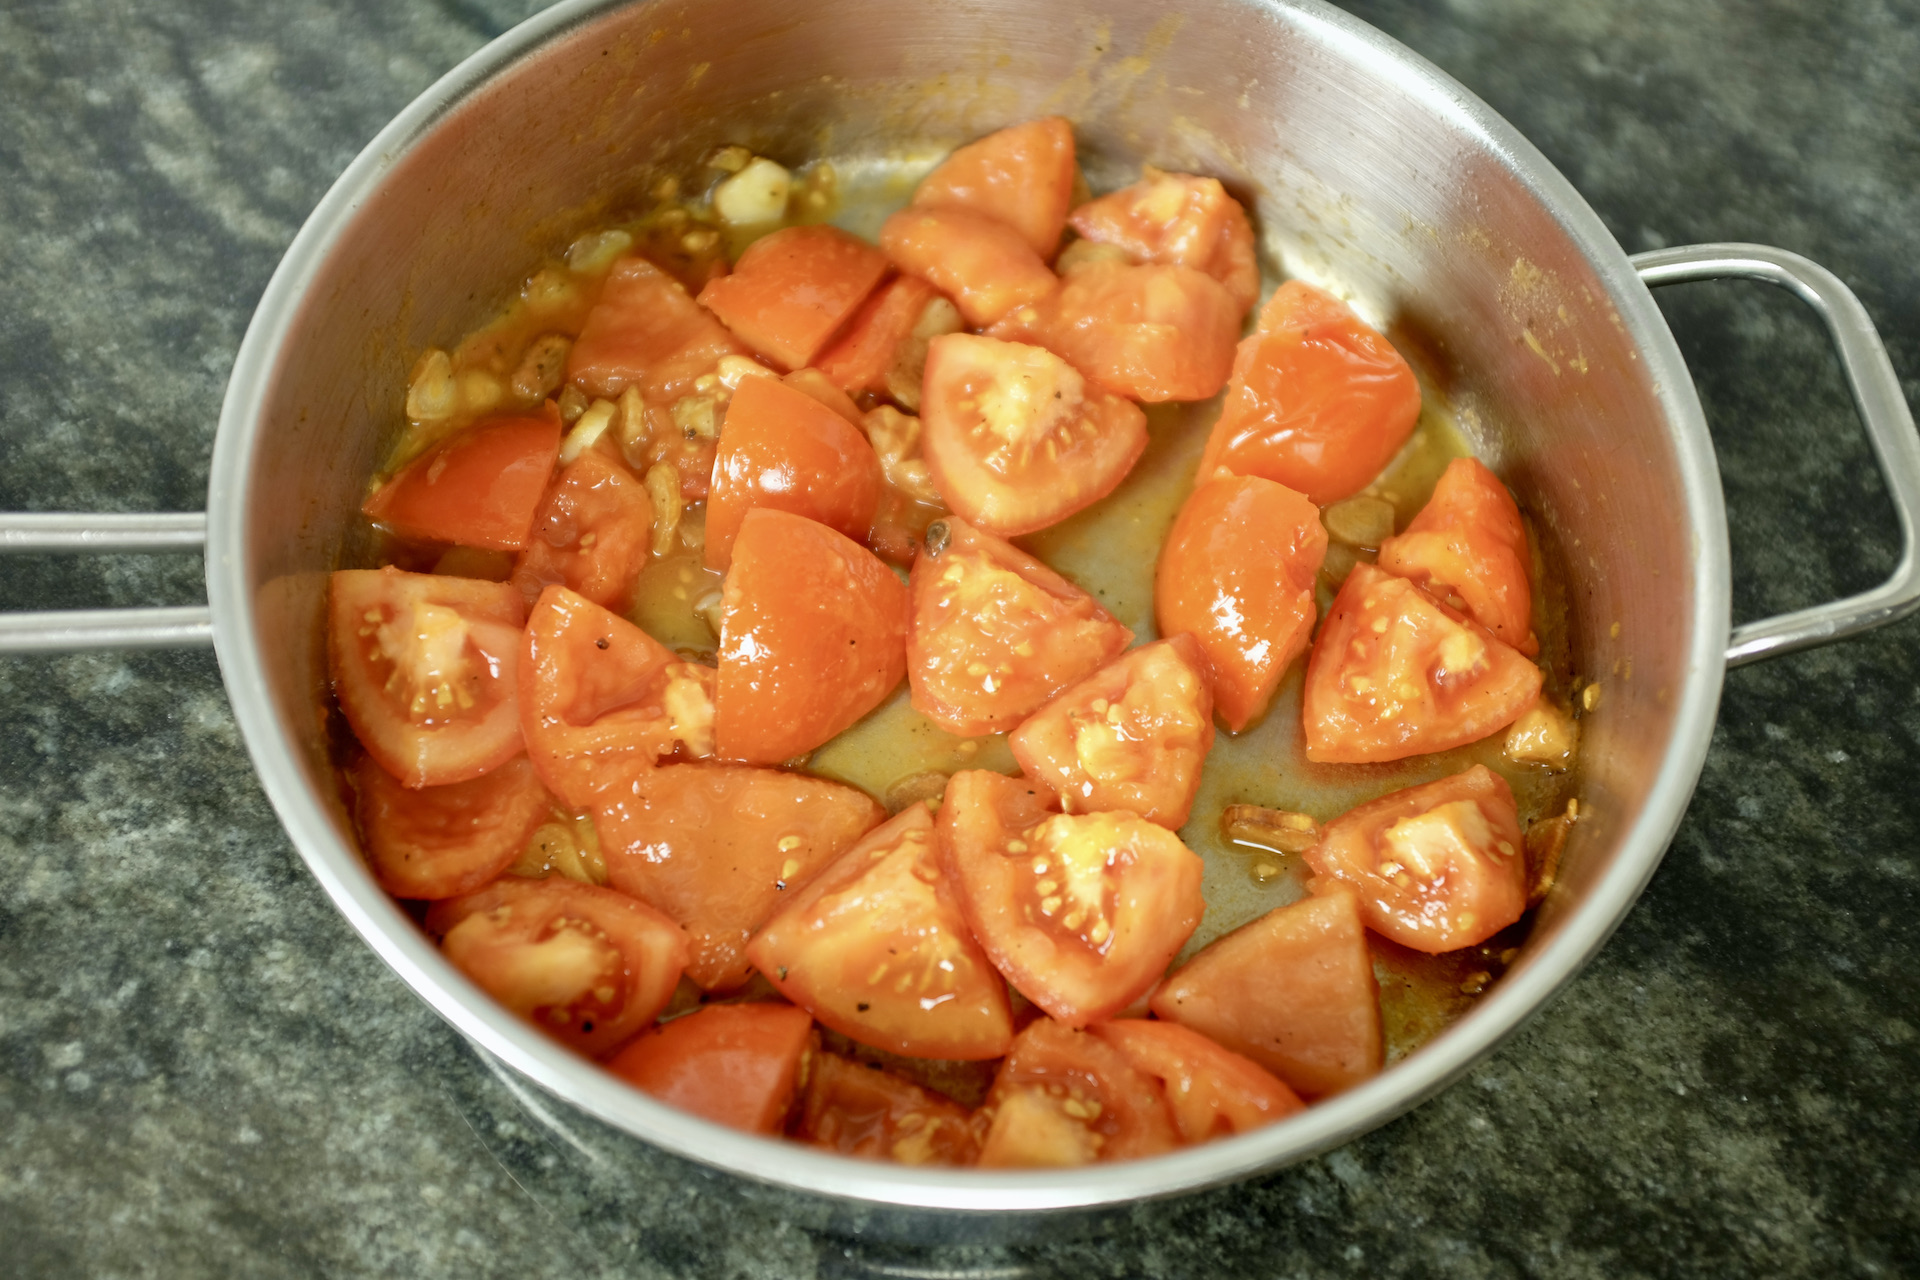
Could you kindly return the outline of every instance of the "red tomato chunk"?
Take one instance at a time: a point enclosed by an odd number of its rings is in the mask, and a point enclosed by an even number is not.
[[[477,889],[497,877],[519,855],[535,828],[550,814],[553,801],[525,757],[518,757],[482,776],[446,786],[407,789],[368,756],[355,771],[356,815],[370,861],[383,888],[403,899],[444,899]]]
[[[499,550],[517,550],[526,545],[537,509],[552,473],[561,438],[558,415],[498,420],[461,432],[416,459],[373,494],[362,507],[365,515],[404,537]]]
[[[708,282],[698,299],[725,323],[730,331],[751,349],[786,370],[808,365],[880,282],[889,265],[881,252],[832,226],[799,226],[779,230],[758,240],[743,253],[732,273]]]
[[[1172,1150],[1176,1144],[1174,1125],[1163,1094],[1152,1077],[1134,1068],[1123,1054],[1098,1037],[1043,1019],[1032,1024],[1017,1038],[979,1115],[983,1133],[978,1161],[982,1167],[1068,1167],[1143,1157]]]
[[[1408,579],[1481,625],[1501,640],[1531,658],[1540,651],[1531,627],[1530,548],[1517,505],[1503,484],[1477,459],[1461,458],[1449,463],[1428,503],[1401,534],[1381,543],[1379,567]]]
[[[792,1131],[801,1141],[846,1155],[890,1160],[909,1165],[971,1165],[978,1150],[970,1113],[952,1101],[872,1065],[858,1063],[834,1053],[817,1052],[809,1060],[805,1093]]]
[[[784,1127],[809,1045],[811,1021],[805,1012],[782,1004],[753,1003],[709,1006],[667,1022],[635,1040],[608,1064],[613,1072],[671,1105],[723,1125],[751,1133],[774,1134]]]
[[[921,182],[912,200],[917,208],[960,208],[1006,223],[1016,230],[1040,258],[1050,261],[1057,249],[1071,200],[1076,170],[1074,142],[1070,123],[1056,115],[1011,126],[956,150]]]

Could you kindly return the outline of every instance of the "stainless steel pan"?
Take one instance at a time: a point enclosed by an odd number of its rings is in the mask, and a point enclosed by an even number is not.
[[[1806,259],[1763,246],[1705,245],[1627,258],[1579,196],[1522,137],[1442,73],[1380,34],[1312,0],[1195,0],[1174,12],[1141,0],[1112,4],[845,0],[806,9],[776,0],[566,0],[465,61],[399,116],[346,171],[300,232],[270,284],[238,355],[219,428],[204,527],[198,517],[0,517],[0,544],[9,549],[151,549],[206,545],[210,608],[9,616],[0,634],[4,650],[215,643],[245,739],[273,804],[311,870],[366,941],[449,1023],[550,1092],[665,1149],[754,1178],[853,1200],[976,1210],[1089,1206],[1201,1187],[1323,1151],[1408,1109],[1468,1069],[1581,969],[1639,895],[1675,830],[1702,767],[1726,666],[1836,639],[1893,620],[1920,605],[1913,513],[1920,498],[1920,443],[1881,344],[1846,286]],[[1218,174],[1255,205],[1270,266],[1340,285],[1414,353],[1540,526],[1550,556],[1570,572],[1574,670],[1601,679],[1604,696],[1587,722],[1577,785],[1586,812],[1520,959],[1468,1017],[1371,1082],[1258,1134],[1149,1161],[1057,1173],[926,1171],[854,1162],[721,1129],[657,1104],[515,1020],[454,970],[364,868],[338,800],[324,739],[323,582],[354,550],[362,484],[393,428],[410,355],[467,329],[536,263],[647,178],[725,140],[790,160],[829,153],[851,173],[933,153],[1002,124],[1053,110],[1072,116],[1095,185],[1125,180],[1140,160]],[[1690,379],[1647,286],[1716,276],[1760,279],[1794,290],[1827,321],[1890,488],[1905,544],[1894,578],[1867,594],[1730,631],[1726,524],[1708,435]]]

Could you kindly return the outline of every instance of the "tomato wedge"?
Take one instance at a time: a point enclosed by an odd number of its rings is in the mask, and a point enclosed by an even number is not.
[[[815,359],[815,366],[836,385],[850,393],[885,391],[885,376],[894,363],[903,344],[938,291],[921,279],[901,274],[875,292],[854,315],[838,339]]]
[[[1088,594],[1003,539],[982,532],[954,517],[929,524],[924,546],[911,571],[913,620],[907,648],[912,707],[951,733],[974,736],[1012,729],[1059,691],[1091,674],[1130,645],[1133,636]]]
[[[1032,1023],[1016,1040],[976,1120],[984,1134],[977,1162],[982,1167],[1067,1167],[1145,1157],[1174,1149],[1177,1139],[1172,1118],[1158,1081],[1130,1065],[1125,1056],[1100,1038],[1044,1019]]]
[[[1213,258],[1226,228],[1228,208],[1238,206],[1217,179],[1144,167],[1141,181],[1078,206],[1068,222],[1083,239],[1119,247],[1136,261],[1175,264],[1204,270]]]
[[[1435,955],[1480,943],[1519,919],[1527,903],[1526,861],[1514,797],[1505,779],[1478,764],[1466,772],[1394,793],[1353,809],[1324,828],[1319,844],[1304,855],[1321,882],[1355,890],[1367,927],[1413,949]]]
[[[449,785],[408,790],[368,756],[355,767],[356,813],[367,857],[381,886],[402,899],[438,900],[473,891],[491,881],[515,861],[535,829],[550,815],[553,801],[526,759],[520,756],[479,777]]]
[[[1013,1032],[1005,984],[971,934],[939,862],[933,821],[924,805],[916,803],[868,835],[791,898],[748,944],[746,956],[786,997],[810,1011],[821,1023],[859,1042],[905,1056],[962,1060],[996,1058],[1006,1054]]]
[[[907,630],[911,608],[907,589],[884,563],[857,543],[813,520],[762,506],[749,511],[740,526],[724,588],[715,717],[716,752],[724,758],[764,764],[782,763],[825,743],[882,702],[905,675]]]
[[[1213,701],[1231,731],[1238,733],[1265,711],[1283,675],[1307,646],[1316,615],[1315,584],[1329,541],[1317,509],[1303,495],[1271,481],[1255,477],[1221,476],[1198,486],[1184,504],[1163,546],[1155,580],[1155,618],[1162,633],[1192,632],[1205,654],[1214,675]]]
[[[1410,367],[1388,341],[1330,295],[1298,281],[1288,281],[1261,312],[1260,330],[1240,343],[1222,413],[1209,438],[1198,474],[1209,477],[1221,466],[1238,475],[1260,475],[1304,494],[1323,507],[1359,492],[1385,467],[1411,434],[1420,411],[1420,390]]]
[[[969,1112],[954,1102],[873,1065],[859,1063],[837,1054],[817,1051],[809,1058],[801,1106],[792,1131],[798,1139],[847,1156],[890,1160],[909,1165],[970,1165],[978,1150]]]
[[[1213,740],[1211,678],[1205,657],[1192,636],[1184,633],[1132,650],[1054,698],[1010,735],[1009,745],[1024,774],[1051,787],[1070,815],[1124,809],[1173,830],[1185,823],[1200,783],[1202,765]]]
[[[560,441],[561,423],[557,412],[544,416],[492,420],[464,429],[414,460],[367,499],[362,509],[366,517],[409,539],[446,542],[494,550],[518,550],[526,544],[539,505],[553,471]]]
[[[643,484],[627,468],[600,448],[585,450],[556,477],[538,511],[531,534],[513,570],[513,580],[531,607],[548,584],[562,584],[595,603],[621,613],[631,604],[639,573],[648,560],[654,507]]]
[[[745,352],[740,343],[671,276],[641,257],[628,257],[617,261],[609,271],[599,300],[589,313],[570,351],[567,376],[590,395],[612,398],[629,386],[638,387],[648,405],[664,406],[695,391],[694,380],[713,371],[723,356]]]
[[[1472,458],[1457,458],[1445,469],[1429,501],[1402,534],[1384,540],[1379,551],[1379,567],[1413,582],[1474,620],[1498,638],[1531,658],[1539,652],[1539,643],[1531,628],[1530,550],[1518,507],[1509,491],[1485,465]]]
[[[592,811],[611,886],[651,903],[686,926],[693,950],[686,975],[705,990],[734,989],[748,981],[747,943],[789,892],[795,892],[885,818],[885,811],[856,789],[805,775],[734,765],[676,764],[631,771],[623,785],[602,792]]]
[[[1186,1026],[1271,1071],[1309,1100],[1339,1092],[1377,1074],[1383,1063],[1383,1037],[1377,987],[1356,897],[1343,889],[1279,908],[1212,943],[1163,982],[1149,1001],[1157,1017]]]
[[[713,669],[682,661],[638,627],[562,586],[547,587],[529,618],[519,670],[522,725],[531,761],[544,784],[572,808],[588,808],[605,787],[623,784],[634,769],[648,767],[677,748],[693,759],[713,753]]]
[[[807,366],[845,324],[889,270],[887,257],[870,245],[829,225],[804,225],[784,228],[758,239],[740,256],[731,273],[705,284],[698,301],[714,312],[747,347],[786,370]]]
[[[1057,250],[1072,198],[1076,166],[1072,126],[1063,117],[1049,116],[1008,127],[959,148],[924,178],[913,196],[913,206],[925,208],[959,208],[1012,225],[1042,259],[1051,260]]]
[[[1113,1015],[1146,993],[1197,926],[1206,907],[1201,896],[1202,861],[1169,830],[1127,813],[1105,813],[1077,816],[1039,812],[1038,784],[982,771],[962,771],[949,781],[940,811],[941,846],[972,931],[996,966],[1021,993],[1065,1025],[1077,1027]]]
[[[1191,1145],[1246,1132],[1275,1122],[1303,1109],[1305,1104],[1289,1086],[1249,1058],[1226,1049],[1194,1031],[1173,1022],[1124,1019],[1095,1025],[1088,1029],[1119,1051],[1135,1069],[1160,1081],[1182,1143]]]
[[[367,752],[406,787],[419,788],[462,782],[489,772],[523,750],[515,679],[525,602],[512,585],[387,569],[337,571],[330,578],[328,639],[331,674],[340,707]]]
[[[1008,538],[1054,524],[1109,494],[1131,469],[1147,445],[1146,419],[1139,407],[1092,384],[1068,362],[1041,347],[966,334],[937,336],[929,345],[922,405],[923,451],[934,484],[949,506],[965,519]]]
[[[624,894],[562,878],[526,880],[508,876],[479,891],[436,904],[426,916],[426,929],[442,937],[442,952],[471,979],[515,1013],[566,1044],[595,1057],[609,1051],[654,1019],[674,992],[688,955],[687,939],[679,927],[651,907]]]
[[[1333,604],[1308,662],[1303,711],[1308,759],[1318,762],[1360,763],[1395,760],[1472,743],[1508,726],[1534,703],[1543,682],[1540,668],[1475,624],[1428,596],[1412,583],[1364,562],[1353,567]]]
[[[637,1087],[682,1110],[723,1125],[753,1133],[774,1134],[783,1130],[810,1045],[811,1020],[804,1011],[773,1002],[707,1006],[669,1021],[637,1038],[608,1063],[609,1069]]]
[[[884,481],[879,461],[865,435],[841,414],[795,386],[764,376],[743,379],[727,410],[715,463],[705,526],[705,558],[709,569],[726,570],[736,535],[749,509],[768,508],[803,516],[857,540],[866,538],[877,510]]]
[[[995,338],[1036,344],[1056,353],[1108,391],[1145,402],[1206,400],[1222,390],[1232,370],[1244,309],[1222,284],[1199,270],[1177,265],[1141,265],[1094,260],[1068,270],[1061,289],[1035,302],[1012,310],[988,331]]]
[[[902,272],[925,280],[950,297],[969,324],[985,327],[1018,307],[1035,303],[1059,287],[1059,280],[1018,230],[995,218],[958,208],[907,208],[889,217],[880,230],[880,246]]]

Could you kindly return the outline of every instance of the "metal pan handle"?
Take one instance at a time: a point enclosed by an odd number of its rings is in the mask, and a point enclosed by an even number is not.
[[[209,646],[213,638],[210,609],[203,606],[0,613],[0,653],[63,652],[123,648],[177,648]],[[207,521],[203,513],[120,514],[0,513],[0,553],[177,552],[204,549]]]
[[[1886,482],[1902,532],[1902,554],[1894,573],[1881,585],[1867,592],[1734,628],[1726,657],[1730,666],[1826,644],[1896,621],[1920,608],[1920,564],[1916,564],[1916,511],[1920,509],[1920,436],[1884,346],[1870,318],[1851,290],[1830,271],[1805,257],[1771,246],[1739,243],[1711,243],[1658,250],[1633,256],[1631,261],[1647,286],[1727,278],[1756,279],[1787,289],[1820,314],[1837,349],[1851,391]]]

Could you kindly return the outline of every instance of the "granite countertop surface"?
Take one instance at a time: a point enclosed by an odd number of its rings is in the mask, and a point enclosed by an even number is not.
[[[1566,992],[1449,1092],[1325,1157],[1223,1189],[982,1241],[932,1217],[874,1224],[655,1152],[497,1072],[421,1003],[349,930],[290,847],[253,776],[211,652],[0,658],[0,1270],[12,1275],[1267,1276],[1881,1275],[1920,1267],[1920,618],[1846,643],[1732,672],[1700,787],[1666,861],[1612,942]],[[0,7],[0,510],[199,510],[225,378],[254,305],[288,240],[340,170],[383,123],[456,61],[539,6],[528,0],[19,0]],[[1910,401],[1920,402],[1920,24],[1916,0],[1359,0],[1347,6],[1454,74],[1543,148],[1629,251],[1706,240],[1757,240],[1808,253],[1851,283],[1882,330]],[[1783,292],[1719,283],[1659,295],[1700,386],[1731,507],[1735,617],[1755,618],[1879,582],[1899,555],[1895,519],[1819,325]],[[203,598],[197,557],[0,560],[0,608],[194,602]]]

